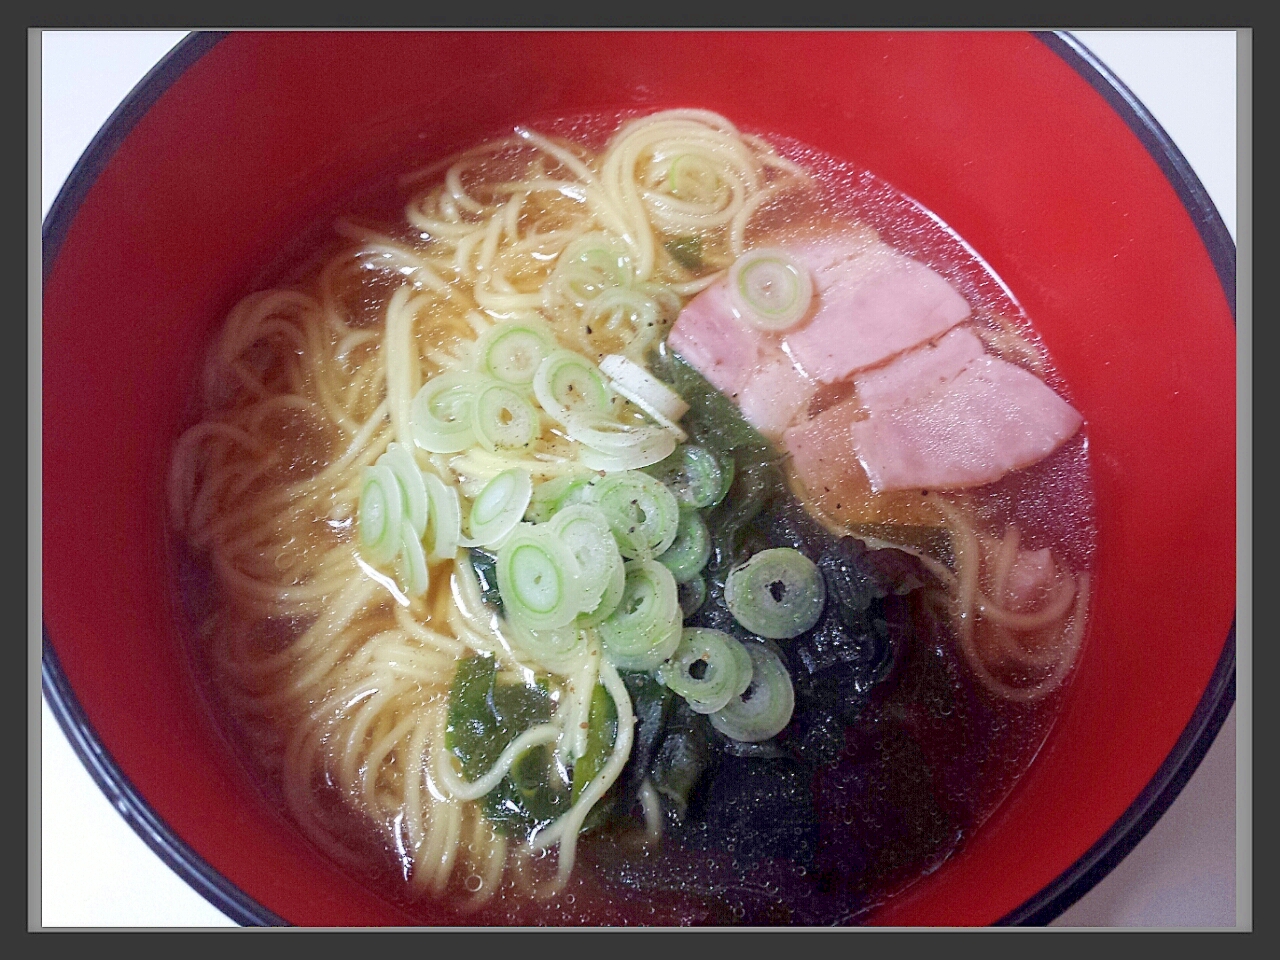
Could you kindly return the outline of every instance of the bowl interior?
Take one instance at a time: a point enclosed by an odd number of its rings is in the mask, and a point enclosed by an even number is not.
[[[183,426],[203,349],[219,320],[293,234],[404,153],[435,157],[523,123],[579,113],[695,106],[722,112],[744,129],[790,136],[870,170],[933,211],[990,264],[1030,316],[1087,421],[1098,508],[1098,557],[1092,623],[1076,676],[1051,737],[1015,791],[959,855],[871,917],[876,924],[987,925],[1017,910],[1085,857],[1148,787],[1190,723],[1230,643],[1235,603],[1235,336],[1233,308],[1185,202],[1125,120],[1057,51],[1034,35],[1008,32],[455,32],[242,32],[221,38],[181,71],[150,105],[118,120],[78,169],[47,224],[43,300],[43,596],[46,636],[93,736],[172,833],[239,890],[288,922],[307,926],[430,923],[430,907],[411,917],[352,881],[313,851],[253,790],[202,704],[180,644],[162,522],[166,456]]]

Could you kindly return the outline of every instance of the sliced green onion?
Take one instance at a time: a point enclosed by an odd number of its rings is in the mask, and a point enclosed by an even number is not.
[[[670,570],[678,584],[687,582],[698,576],[705,567],[710,558],[712,550],[711,538],[705,521],[698,511],[686,508],[680,510],[676,537],[668,548],[656,559]]]
[[[656,561],[632,560],[625,564],[625,585],[623,595],[615,610],[599,624],[598,630],[605,656],[615,667],[627,670],[652,670],[669,658],[679,644],[682,626],[682,619],[677,597],[677,586],[669,571]]]
[[[812,279],[808,268],[783,250],[772,248],[761,248],[746,252],[735,261],[729,271],[728,282],[730,294],[742,317],[753,326],[766,331],[781,331],[791,328],[807,314],[813,295]]]
[[[431,541],[429,559],[437,561],[453,558],[456,554],[461,541],[460,518],[461,513],[457,491],[431,472],[423,472],[422,475],[429,503],[429,520],[427,534]]]
[[[638,448],[653,444],[668,446],[673,450],[675,445],[674,434],[662,427],[637,423],[624,423],[599,414],[582,415],[570,413],[561,421],[569,438],[607,455],[624,456]]]
[[[504,607],[510,618],[533,630],[561,628],[568,625],[581,611],[579,584],[580,572],[576,559],[568,546],[547,531],[545,526],[520,524],[506,539],[498,551],[496,572]]]
[[[630,400],[665,426],[672,426],[683,417],[690,405],[677,393],[638,364],[621,355],[613,354],[603,358],[599,365],[600,371],[610,378],[612,388],[618,393]]]
[[[534,523],[545,523],[564,507],[583,501],[588,495],[590,486],[597,477],[592,473],[583,472],[574,474],[567,474],[542,482],[534,487],[525,518]]]
[[[376,464],[361,471],[363,478],[358,514],[359,539],[362,549],[374,564],[389,563],[399,552],[404,506],[402,490],[394,472],[389,466]]]
[[[422,544],[417,534],[406,517],[401,524],[400,548],[397,569],[402,586],[407,596],[413,597],[420,596],[426,592],[429,585],[429,575]]]
[[[599,606],[616,568],[621,566],[623,561],[607,519],[597,507],[583,503],[567,507],[555,515],[546,527],[551,533],[565,543],[573,553],[581,571],[581,596],[582,613],[593,613]]]
[[[794,708],[794,688],[781,656],[764,643],[751,642],[743,644],[752,662],[753,668],[750,684],[740,695],[733,698],[721,709],[710,714],[708,718],[714,728],[729,738],[744,742],[758,742],[769,739],[782,731],[790,721]]]
[[[416,444],[431,453],[451,453],[464,450],[475,443],[473,420],[477,379],[476,374],[460,371],[449,371],[431,378],[418,392],[411,403],[411,430]]]
[[[716,456],[703,447],[692,444],[682,444],[669,457],[645,470],[670,488],[682,506],[698,509],[703,509],[718,505],[726,494],[732,479],[732,472],[724,469]],[[732,467],[732,459],[727,461]]]
[[[728,573],[724,590],[725,602],[733,616],[748,630],[760,636],[775,639],[792,638],[813,627],[820,619],[826,598],[825,582],[816,564],[794,548],[773,548],[760,551]]]
[[[642,357],[661,332],[664,313],[663,306],[651,292],[652,285],[644,283],[643,288],[615,288],[604,290],[585,307],[583,318],[591,328],[609,332],[627,345],[623,349],[633,356]]]
[[[703,152],[676,155],[668,169],[668,191],[675,197],[686,202],[706,204],[712,202],[728,189],[716,163]]]
[[[615,550],[610,556],[607,581],[599,601],[594,607],[581,613],[576,620],[577,625],[583,628],[597,627],[616,610],[624,595],[626,582],[625,577],[626,569],[621,554]]]
[[[678,599],[683,615],[687,619],[699,610],[705,601],[708,590],[705,578],[701,576],[697,576],[690,580],[678,585]]]
[[[509,621],[509,639],[516,653],[524,656],[550,671],[560,673],[573,668],[581,663],[586,651],[586,635],[575,623],[561,628],[541,629],[532,629],[518,620]]]
[[[473,428],[476,441],[492,452],[500,449],[511,450],[526,447],[536,439],[540,431],[538,413],[531,403],[510,385],[490,380],[476,392],[473,413]]]
[[[729,645],[729,650],[737,661],[737,669],[739,677],[739,682],[735,689],[734,696],[739,696],[746,691],[754,674],[754,663],[745,644],[733,637],[735,642]]]
[[[463,547],[494,547],[523,519],[532,494],[532,482],[530,473],[525,469],[516,467],[501,472],[486,484],[473,502],[469,517],[470,536],[461,540]]]
[[[656,669],[657,679],[687,701],[691,709],[698,713],[710,714],[720,710],[746,690],[753,677],[753,662],[740,641],[723,631],[706,628],[687,628],[682,631],[681,641],[673,655]]]
[[[656,435],[638,441],[635,446],[613,453],[603,452],[596,448],[584,445],[578,452],[578,461],[585,467],[599,472],[610,473],[639,469],[650,466],[663,460],[674,450],[677,440],[674,434],[664,431]]]
[[[652,559],[668,549],[677,535],[679,523],[679,507],[672,492],[657,479],[639,471],[630,470],[607,475],[590,488],[589,501],[601,509],[609,523],[623,556],[629,559]]]
[[[421,537],[426,529],[428,514],[428,499],[422,473],[408,448],[397,442],[389,443],[384,454],[378,458],[377,464],[389,467],[396,476],[404,496],[405,512],[416,534]]]
[[[546,356],[556,349],[555,336],[543,320],[532,317],[525,319],[504,321],[487,330],[477,341],[477,366],[480,371],[502,382],[518,386],[527,386],[531,384],[538,369]]]
[[[605,414],[609,408],[610,393],[605,378],[593,362],[580,354],[566,349],[557,349],[550,352],[541,362],[532,381],[535,397],[549,416],[563,424],[572,416],[596,416]]]
[[[622,241],[600,232],[583,235],[568,245],[557,260],[554,271],[560,282],[569,292],[574,302],[581,307],[609,288],[630,286],[634,278],[629,252]]]

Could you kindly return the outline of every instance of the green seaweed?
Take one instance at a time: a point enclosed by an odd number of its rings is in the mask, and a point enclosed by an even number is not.
[[[460,663],[452,686],[446,730],[446,745],[460,761],[463,778],[473,781],[484,775],[513,740],[529,729],[550,720],[554,709],[550,694],[544,686],[505,681],[498,677],[493,657],[473,656]],[[500,783],[480,801],[486,817],[505,833],[527,837],[556,819],[571,805],[570,786],[560,774],[551,745],[540,745],[523,752]]]

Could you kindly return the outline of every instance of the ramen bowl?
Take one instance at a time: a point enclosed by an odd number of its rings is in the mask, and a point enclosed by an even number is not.
[[[441,157],[520,124],[569,115],[696,106],[729,116],[744,129],[790,137],[872,172],[933,212],[992,266],[1030,317],[1088,425],[1098,542],[1089,632],[1058,717],[1036,759],[987,822],[941,865],[858,921],[899,927],[1045,923],[1100,879],[1170,802],[1213,738],[1235,697],[1235,249],[1206,196],[1163,135],[1063,37],[1016,33],[459,32],[194,34],[138,89],[83,158],[45,222],[43,309],[43,682],[46,697],[92,773],[147,842],[213,902],[240,923],[312,926],[418,925],[442,922],[429,900],[410,909],[392,902],[324,857],[257,789],[218,726],[193,675],[179,622],[165,519],[169,454],[186,423],[206,348],[223,317],[292,237],[405,153]]]

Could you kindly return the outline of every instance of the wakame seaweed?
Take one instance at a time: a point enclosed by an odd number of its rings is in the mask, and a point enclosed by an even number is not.
[[[492,607],[500,616],[504,609],[497,578],[497,557],[493,553],[472,546],[468,551],[469,560],[477,578],[483,603]]]
[[[678,824],[684,820],[691,794],[712,762],[717,748],[715,733],[706,717],[691,710],[683,699],[676,698],[653,759],[648,768],[650,781],[662,800],[664,809],[671,821]]]
[[[672,238],[664,244],[665,249],[677,263],[691,271],[697,271],[703,266],[702,251],[702,237],[695,235],[685,235]]]
[[[616,740],[618,725],[617,711],[613,701],[603,686],[597,683],[594,688],[589,713],[587,743],[583,755],[576,760],[572,773],[572,799],[576,801],[586,787],[605,765]]]
[[[476,655],[460,662],[451,689],[446,730],[446,745],[460,761],[462,776],[467,780],[477,780],[491,768],[507,745],[526,730],[551,720],[553,705],[549,692],[543,687],[499,679],[494,658]],[[558,818],[571,804],[570,787],[559,774],[551,745],[541,745],[524,752],[497,786],[480,800],[486,816],[501,830],[527,836]]]

